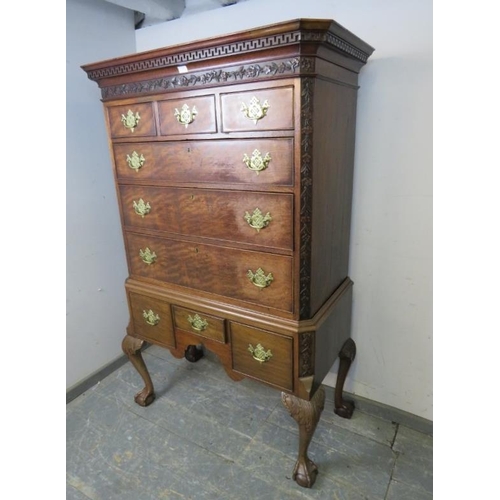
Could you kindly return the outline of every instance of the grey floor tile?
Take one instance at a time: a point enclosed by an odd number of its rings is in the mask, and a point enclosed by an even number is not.
[[[395,481],[391,481],[386,499],[387,500],[432,500],[433,496],[432,494],[422,489],[418,488],[402,483]]]
[[[89,500],[89,497],[85,495],[81,492],[68,484],[66,486],[66,500]]]
[[[393,479],[399,482],[422,489],[428,493],[432,493],[433,483],[433,437],[400,425],[393,448],[399,455],[393,473]]]
[[[337,491],[337,496],[342,499],[341,492],[347,498],[357,498],[384,499],[394,462],[394,454],[389,448],[364,437],[339,429],[344,432],[343,439],[337,434],[334,439],[325,434],[323,438],[310,444],[309,456],[318,466],[320,472],[314,490],[321,490],[322,481],[325,481],[325,486],[328,490]],[[298,446],[298,434],[269,423],[265,423],[239,460],[241,464],[250,469],[256,464],[258,474],[270,474],[290,477],[296,459]],[[272,469],[265,469],[271,459]],[[269,449],[273,449],[274,453],[270,453]],[[264,448],[266,453],[261,453]],[[270,481],[270,476],[265,478]]]

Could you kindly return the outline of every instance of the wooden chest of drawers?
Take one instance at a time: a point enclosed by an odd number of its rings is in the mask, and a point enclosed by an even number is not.
[[[341,359],[335,402],[336,413],[349,419],[354,406],[342,399],[342,386],[356,349],[350,335],[352,281],[347,277],[352,186],[357,83],[358,72],[374,49],[331,20],[297,20],[232,35],[143,53],[84,66],[84,70],[101,88],[109,136],[130,276],[126,283],[131,319],[122,347],[145,381],[145,388],[136,397],[137,404],[148,405],[154,400],[154,387],[139,351],[144,341],[167,347],[176,356],[195,360],[201,355],[200,344],[217,354],[229,376],[236,380],[247,376],[282,390],[282,400],[300,426],[300,450],[294,477],[301,486],[311,487],[318,469],[307,457],[307,448],[324,405],[324,393],[320,385],[338,355]]]

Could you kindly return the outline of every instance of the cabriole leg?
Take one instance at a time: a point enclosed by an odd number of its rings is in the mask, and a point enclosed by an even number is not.
[[[144,341],[128,335],[122,340],[122,347],[123,351],[127,356],[142,378],[145,384],[144,389],[135,395],[135,402],[141,406],[148,406],[154,401],[155,397],[154,389],[150,375],[145,364],[140,350],[144,342]]]
[[[301,487],[311,488],[315,481],[318,471],[318,469],[314,462],[307,457],[307,450],[324,407],[325,395],[324,390],[321,386],[314,395],[310,402],[282,392],[282,402],[299,425],[299,449],[298,458],[294,468],[292,477]]]
[[[339,354],[339,367],[335,391],[334,412],[341,417],[349,419],[351,418],[354,410],[354,403],[343,399],[343,390],[346,377],[352,362],[355,358],[356,354],[356,347],[355,343],[352,339],[348,339],[344,344]]]

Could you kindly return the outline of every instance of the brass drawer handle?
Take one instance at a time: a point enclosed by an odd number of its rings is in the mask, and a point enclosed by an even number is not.
[[[154,313],[151,309],[149,311],[143,310],[143,316],[145,320],[146,323],[152,326],[155,326],[159,323],[160,319],[159,315]]]
[[[198,113],[194,105],[191,111],[187,104],[183,104],[180,112],[176,107],[175,110],[174,116],[177,118],[178,122],[182,124],[187,128],[189,124],[193,122],[195,118]]]
[[[254,273],[250,270],[248,270],[247,275],[251,282],[256,286],[260,288],[264,288],[269,287],[274,278],[271,272],[266,276],[264,271],[260,268]]]
[[[256,208],[251,215],[247,210],[244,217],[250,227],[257,230],[258,233],[260,230],[268,226],[272,218],[268,211],[264,216],[260,209]]]
[[[146,265],[150,265],[152,264],[157,260],[157,256],[155,252],[151,252],[151,251],[147,246],[144,251],[140,248],[139,254],[144,263],[148,264]]]
[[[266,350],[260,343],[254,348],[250,343],[248,349],[252,355],[255,360],[261,363],[266,362],[272,357],[272,353],[270,349]]]
[[[241,111],[243,111],[244,115],[251,120],[256,124],[261,119],[266,116],[268,110],[270,106],[267,100],[266,100],[261,104],[259,99],[254,96],[253,95],[248,106],[244,103],[242,103]]]
[[[129,109],[126,116],[122,114],[121,120],[124,127],[134,132],[134,130],[138,125],[141,118],[138,112],[134,113]]]
[[[200,332],[205,330],[208,326],[208,322],[204,319],[203,319],[197,314],[196,313],[193,319],[190,314],[187,318],[193,330]]]
[[[247,168],[253,171],[258,175],[260,171],[265,170],[268,166],[271,160],[271,156],[268,152],[263,158],[259,150],[255,149],[250,157],[245,153],[243,157],[243,162],[246,164]]]
[[[137,172],[138,172],[140,168],[144,165],[145,161],[145,157],[141,154],[139,157],[139,154],[135,151],[133,151],[131,156],[127,154],[126,160],[128,164],[129,167]]]
[[[133,203],[133,207],[136,214],[141,216],[143,218],[148,214],[150,213],[151,209],[149,202],[145,203],[143,199],[141,198],[137,203],[134,199]]]

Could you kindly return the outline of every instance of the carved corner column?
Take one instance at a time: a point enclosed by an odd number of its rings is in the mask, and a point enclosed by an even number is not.
[[[138,372],[142,378],[145,384],[145,386],[140,392],[135,395],[135,402],[141,406],[148,406],[154,401],[155,397],[154,388],[150,375],[142,357],[141,351],[144,341],[128,335],[126,335],[122,342],[122,349]]]
[[[294,468],[292,477],[301,487],[311,488],[315,482],[318,471],[316,464],[307,456],[307,450],[323,410],[325,401],[325,393],[323,387],[320,387],[313,396],[311,401],[304,400],[290,394],[282,393],[281,397],[283,403],[299,426],[299,447],[298,458]]]

